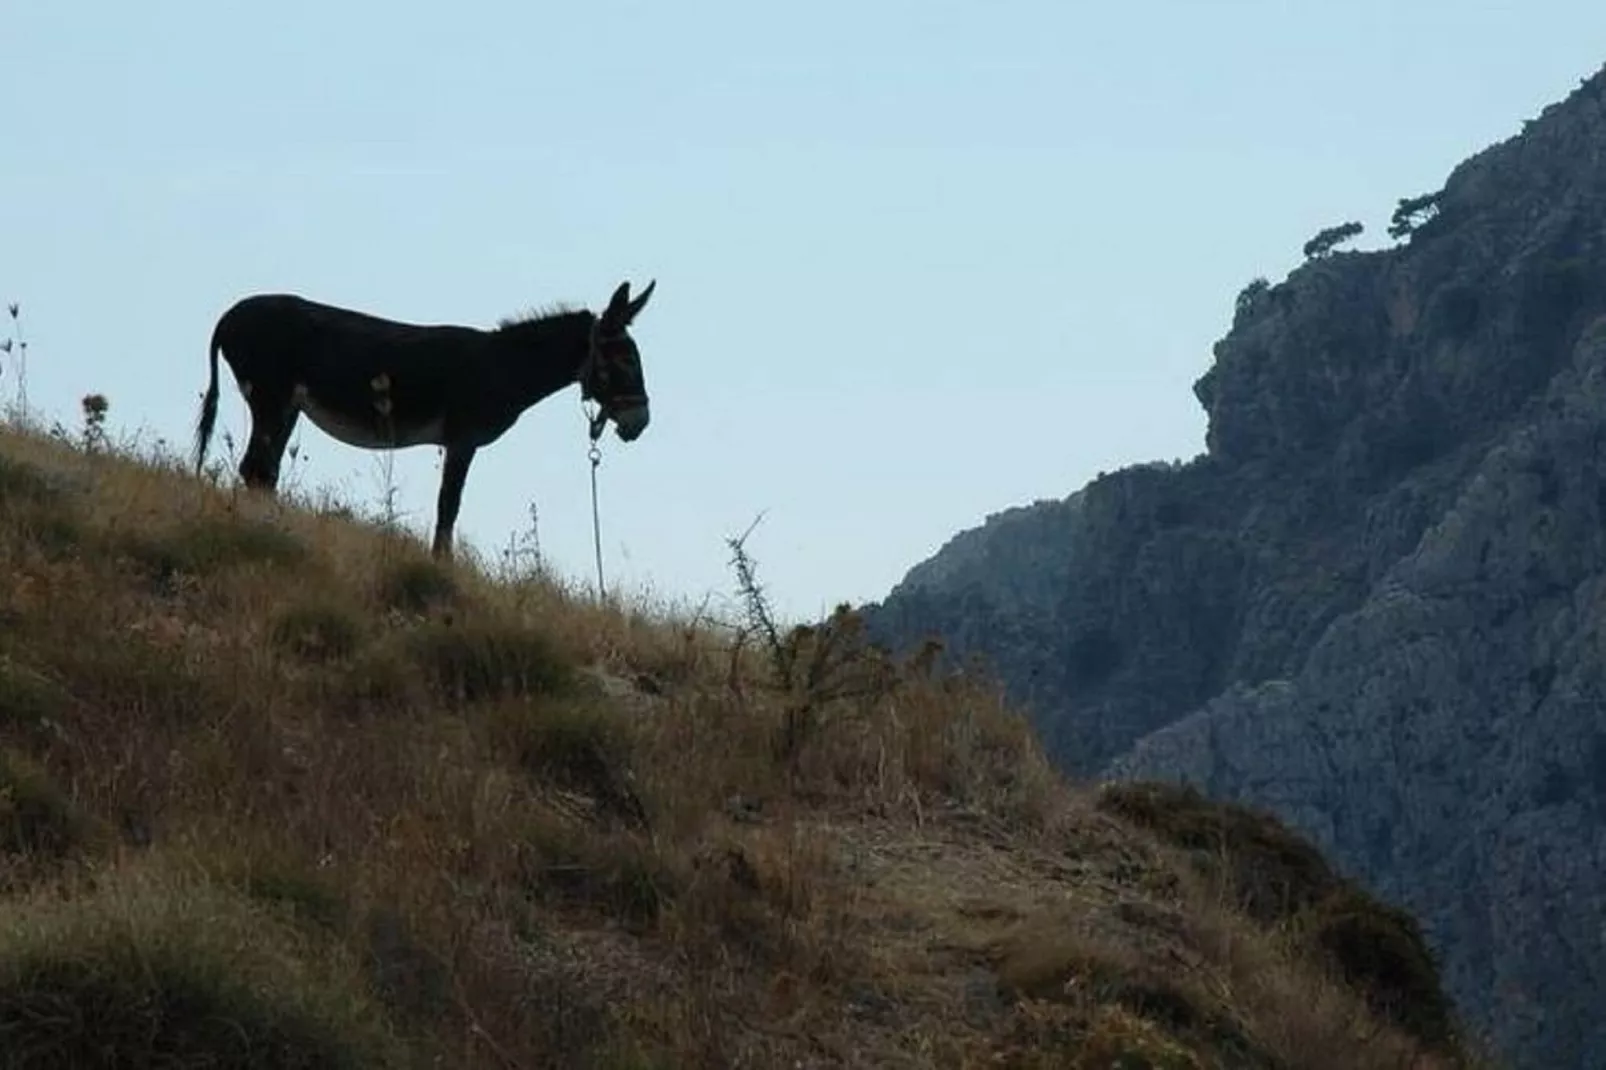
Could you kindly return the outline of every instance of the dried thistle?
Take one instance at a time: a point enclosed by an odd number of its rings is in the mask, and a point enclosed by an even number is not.
[[[14,350],[18,356],[16,371],[16,419],[25,424],[28,417],[27,387],[26,380],[28,345],[20,324],[20,302],[9,302],[6,307],[13,322],[13,336],[6,339],[0,345],[0,352],[10,355]]]
[[[106,415],[109,409],[109,401],[103,394],[93,393],[84,396],[80,401],[83,415],[83,426],[81,432],[81,445],[86,452],[95,452],[107,445],[105,427]]]

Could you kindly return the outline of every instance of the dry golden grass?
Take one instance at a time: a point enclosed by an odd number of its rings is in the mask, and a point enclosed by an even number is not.
[[[1162,840],[1101,809],[1050,770],[1023,721],[982,684],[888,662],[854,642],[848,616],[791,638],[796,674],[782,687],[764,648],[643,606],[598,605],[538,579],[496,579],[471,562],[439,567],[409,540],[199,481],[166,467],[0,432],[0,1065],[24,1067],[139,1065],[570,1067],[1400,1067],[1454,1064],[1369,1015],[1365,1002],[1273,926],[1234,911]],[[90,1028],[120,1045],[111,1054],[82,1047]]]

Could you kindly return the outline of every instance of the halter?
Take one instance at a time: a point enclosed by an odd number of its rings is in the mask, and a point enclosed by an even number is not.
[[[582,401],[590,399],[597,403],[597,412],[589,417],[590,425],[589,431],[590,439],[594,442],[600,438],[610,414],[623,403],[639,405],[647,402],[646,397],[636,394],[625,394],[604,398],[598,388],[597,375],[606,358],[603,352],[603,344],[625,337],[624,331],[605,339],[601,338],[599,331],[601,320],[600,316],[592,322],[589,334],[587,355],[576,375],[582,389]]]
[[[589,422],[589,442],[588,457],[590,463],[593,536],[599,600],[606,600],[598,498],[597,472],[601,459],[599,441],[611,412],[622,403],[632,406],[645,406],[649,400],[642,394],[622,394],[604,399],[599,388],[598,375],[607,358],[604,353],[605,344],[627,336],[625,330],[605,340],[600,335],[601,317],[594,317],[589,330],[587,353],[576,374],[581,388],[581,407]],[[589,412],[587,400],[595,400],[596,413]],[[645,294],[639,300],[644,304]]]

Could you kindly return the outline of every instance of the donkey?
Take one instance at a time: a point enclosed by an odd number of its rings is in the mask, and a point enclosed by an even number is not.
[[[627,330],[653,294],[655,279],[632,300],[628,281],[617,287],[603,313],[566,309],[501,320],[495,329],[402,323],[285,294],[259,294],[242,298],[219,317],[210,342],[210,379],[197,420],[194,456],[197,474],[202,469],[217,415],[219,353],[226,359],[250,411],[251,435],[238,472],[247,487],[275,494],[283,455],[301,412],[336,440],[359,448],[386,449],[429,444],[446,449],[431,552],[435,558],[451,557],[452,535],[468,470],[477,450],[499,439],[532,405],[578,381],[582,398],[598,404],[588,432],[595,443],[611,418],[621,441],[635,441],[649,425],[649,408],[639,350]]]

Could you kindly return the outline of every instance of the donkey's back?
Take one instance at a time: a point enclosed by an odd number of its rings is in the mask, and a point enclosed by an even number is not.
[[[222,314],[215,327],[212,344],[231,361],[272,354],[282,357],[293,351],[305,351],[310,345],[324,350],[350,345],[420,342],[450,337],[466,337],[484,333],[465,326],[409,323],[319,302],[290,293],[266,293],[243,297]]]

